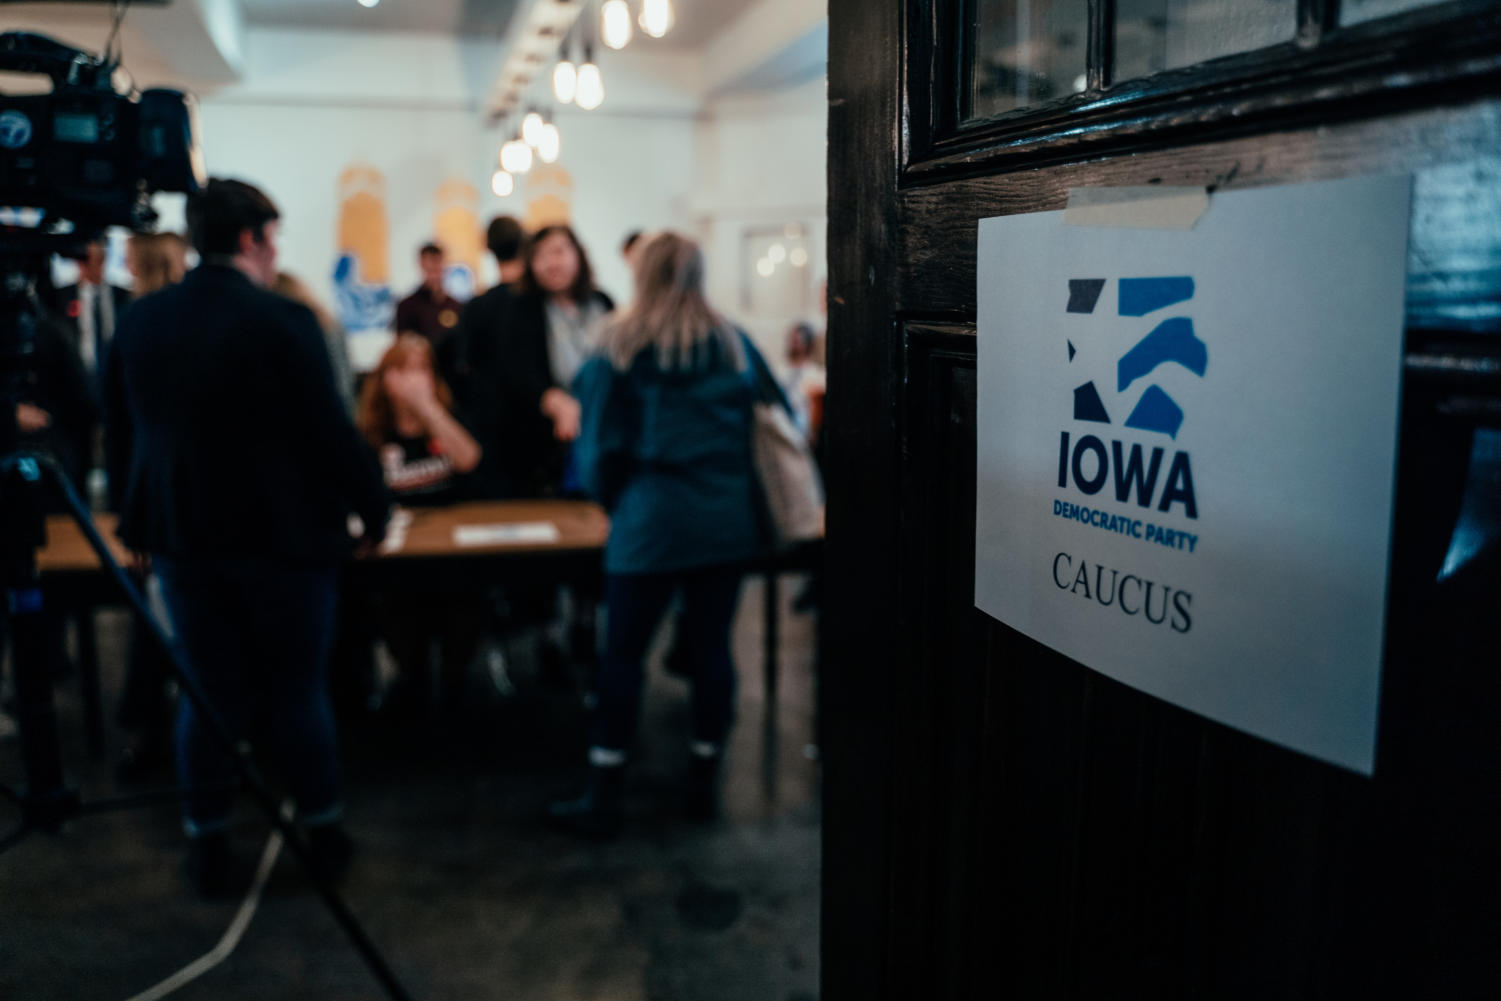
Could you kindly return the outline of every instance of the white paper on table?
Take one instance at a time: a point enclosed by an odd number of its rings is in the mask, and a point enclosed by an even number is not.
[[[410,511],[402,508],[397,508],[392,513],[387,526],[387,533],[379,548],[379,552],[387,555],[400,551],[404,546],[408,532],[414,518]]]
[[[557,526],[549,521],[484,525],[461,525],[454,528],[453,539],[456,546],[474,546],[520,544],[548,544],[558,542],[561,537]]]

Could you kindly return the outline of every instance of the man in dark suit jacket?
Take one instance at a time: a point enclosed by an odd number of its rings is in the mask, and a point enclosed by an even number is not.
[[[96,380],[119,320],[132,299],[129,290],[106,283],[105,275],[106,244],[102,240],[89,243],[82,256],[76,258],[79,271],[78,283],[60,288],[56,296],[57,311],[66,322],[73,346],[90,377]]]
[[[257,715],[265,719],[319,864],[335,875],[348,859],[349,842],[342,829],[339,763],[326,671],[334,629],[339,564],[353,547],[347,515],[359,514],[367,547],[383,538],[389,504],[378,463],[353,426],[340,400],[321,331],[311,311],[266,290],[276,273],[278,210],[262,192],[241,182],[215,179],[188,203],[189,233],[204,262],[182,282],[137,301],[121,320],[110,355],[105,385],[111,466],[120,475],[120,537],[135,551],[150,554],[189,667],[236,738],[245,737]],[[232,765],[195,707],[184,698],[178,730],[178,757],[188,795],[185,824],[192,838],[188,866],[201,891],[212,894],[230,890],[231,856],[227,831],[234,802]]]

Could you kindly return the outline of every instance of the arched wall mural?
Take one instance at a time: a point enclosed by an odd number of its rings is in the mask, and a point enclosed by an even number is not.
[[[334,268],[333,281],[339,316],[346,330],[356,332],[386,328],[390,325],[394,311],[394,299],[389,283],[389,224],[386,201],[386,182],[383,174],[373,166],[357,163],[345,168],[338,177],[338,223],[337,256]]]
[[[434,227],[435,241],[444,248],[447,260],[445,286],[450,294],[462,301],[466,301],[479,291],[480,262],[485,247],[478,213],[479,193],[475,186],[461,179],[450,179],[437,188]]]

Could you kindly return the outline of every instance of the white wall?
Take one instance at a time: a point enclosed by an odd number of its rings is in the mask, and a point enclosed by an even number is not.
[[[794,323],[805,320],[821,330],[824,323],[818,311],[818,284],[826,275],[826,178],[827,125],[826,86],[822,79],[782,91],[723,97],[710,102],[700,123],[696,143],[697,172],[691,203],[696,230],[709,259],[711,296],[717,305],[743,325],[774,364],[780,364],[786,330]],[[742,302],[742,284],[756,280],[752,262],[742,258],[742,238],[746,229],[798,224],[810,234],[809,297],[807,309],[748,312]]]

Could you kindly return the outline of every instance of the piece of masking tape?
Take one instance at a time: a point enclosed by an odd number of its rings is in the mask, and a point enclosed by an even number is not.
[[[1148,186],[1135,187],[1071,188],[1063,221],[1065,225],[1109,228],[1192,229],[1209,205],[1209,193],[1203,188]]]

